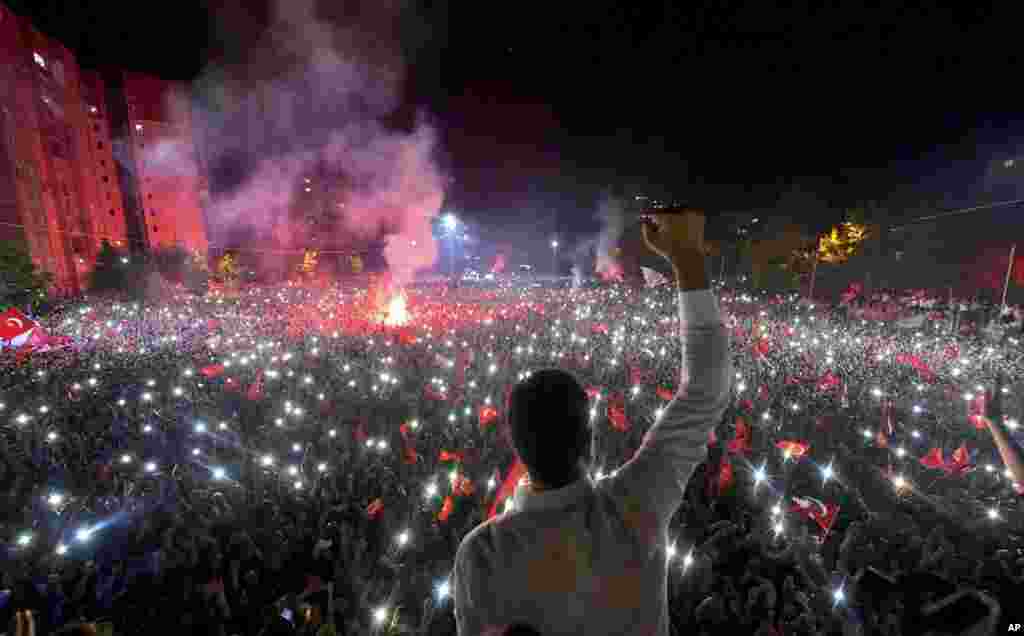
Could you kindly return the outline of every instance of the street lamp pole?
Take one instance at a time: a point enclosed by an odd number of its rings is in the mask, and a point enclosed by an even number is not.
[[[557,278],[557,270],[558,272],[557,263],[557,251],[559,244],[557,240],[552,240],[551,244],[553,257],[552,260],[552,272],[554,277]]]

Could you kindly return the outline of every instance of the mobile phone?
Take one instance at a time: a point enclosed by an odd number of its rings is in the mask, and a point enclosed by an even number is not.
[[[294,615],[293,611],[289,608],[284,608],[281,613],[281,617],[289,623],[294,625]]]
[[[990,633],[998,617],[1000,611],[998,602],[984,594],[974,590],[965,590],[948,596],[936,602],[925,605],[922,609],[919,634],[952,634],[965,636]]]

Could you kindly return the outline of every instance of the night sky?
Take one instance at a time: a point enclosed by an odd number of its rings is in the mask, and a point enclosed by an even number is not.
[[[404,7],[395,35],[408,66],[404,109],[426,111],[442,131],[443,161],[452,178],[448,204],[480,221],[518,216],[521,210],[557,211],[563,229],[586,229],[596,201],[605,191],[646,192],[727,210],[766,209],[796,181],[840,206],[865,199],[940,200],[952,205],[967,201],[987,161],[1016,155],[1022,127],[1012,114],[1019,111],[1019,20],[976,2],[960,8],[902,7],[893,1],[873,10],[844,1],[841,9],[819,10],[820,2],[781,10],[772,3],[694,2],[463,2],[419,0]],[[209,61],[236,54],[265,24],[267,9],[256,2],[210,5],[185,2],[143,4],[123,11],[120,3],[24,0],[7,3],[71,46],[85,65],[113,64],[182,79],[194,78]],[[338,2],[332,19],[360,24],[359,3]]]

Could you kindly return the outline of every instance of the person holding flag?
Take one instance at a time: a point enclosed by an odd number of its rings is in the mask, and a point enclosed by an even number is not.
[[[658,215],[645,222],[643,233],[647,246],[672,264],[677,282],[683,356],[679,390],[647,435],[634,458],[605,480],[591,482],[586,464],[591,437],[588,396],[575,377],[558,369],[539,370],[514,387],[509,406],[510,439],[527,475],[514,492],[512,509],[478,526],[464,538],[456,554],[453,589],[458,634],[501,633],[511,625],[529,625],[540,633],[668,635],[669,629],[666,582],[673,551],[667,536],[668,523],[683,500],[684,491],[697,465],[706,458],[708,433],[718,424],[730,400],[732,376],[728,335],[709,285],[703,251],[704,215],[689,208]]]

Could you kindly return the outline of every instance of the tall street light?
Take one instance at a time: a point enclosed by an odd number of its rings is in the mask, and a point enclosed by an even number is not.
[[[442,222],[445,229],[449,245],[449,273],[450,277],[454,278],[454,237],[459,224],[458,218],[449,212],[442,218]]]
[[[557,240],[552,240],[551,245],[553,256],[552,262],[553,276],[557,277],[557,251],[559,244]]]

